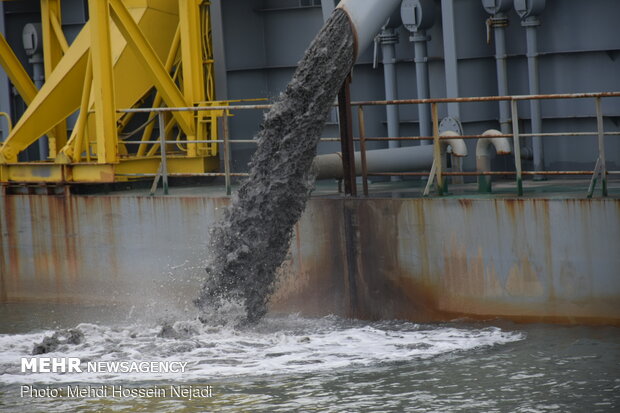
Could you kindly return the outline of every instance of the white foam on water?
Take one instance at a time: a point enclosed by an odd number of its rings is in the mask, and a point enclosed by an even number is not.
[[[31,356],[33,346],[54,333],[50,331],[26,334],[0,335],[0,383],[107,383],[121,380],[125,382],[210,380],[238,376],[260,376],[278,374],[317,372],[394,362],[414,362],[441,355],[500,345],[524,339],[524,333],[506,331],[493,327],[478,329],[447,326],[421,325],[403,322],[369,323],[347,321],[333,317],[311,319],[292,316],[280,318],[266,318],[258,326],[242,329],[208,326],[196,321],[179,321],[173,324],[176,338],[159,337],[162,326],[110,326],[90,324],[81,324],[75,327],[85,333],[83,342],[77,345],[63,344],[56,351],[37,356]],[[71,373],[21,373],[21,357],[80,357],[83,367],[90,361],[112,361],[143,362],[179,361],[188,363],[185,373],[109,373],[93,372]]]

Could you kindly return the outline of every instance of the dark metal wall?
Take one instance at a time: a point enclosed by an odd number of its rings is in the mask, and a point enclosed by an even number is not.
[[[227,0],[222,2],[228,97],[234,99],[257,97],[273,98],[284,88],[303,52],[322,23],[321,7],[301,7],[298,0],[263,1]],[[541,94],[620,90],[620,28],[615,17],[620,15],[620,3],[614,0],[598,0],[587,2],[576,0],[548,0],[539,31]],[[458,72],[461,96],[484,96],[497,94],[493,43],[487,45],[485,20],[489,17],[478,0],[454,0],[457,37]],[[595,131],[594,103],[590,100],[542,102],[543,132]],[[544,138],[546,168],[593,168],[596,157],[596,139],[592,138]],[[528,80],[525,50],[525,32],[515,11],[510,11],[507,38],[509,89],[510,94],[528,94]],[[354,70],[352,100],[384,99],[383,68],[372,69],[372,50],[367,50]],[[440,3],[436,1],[438,21],[429,32],[431,39],[429,44],[431,97],[446,97],[443,58],[443,41]],[[400,28],[397,52],[398,98],[416,98],[413,45],[409,40],[409,33]],[[498,106],[494,103],[472,104],[461,105],[461,115],[466,133],[478,134],[489,128],[498,128]],[[261,118],[259,113],[243,113],[232,121],[231,135],[245,139],[255,134]],[[368,109],[366,121],[369,136],[385,136],[387,132],[384,108]],[[400,108],[401,135],[414,135],[418,133],[418,116],[416,106]],[[620,98],[604,102],[605,126],[608,130],[620,131]],[[610,168],[620,168],[620,139],[609,137],[607,141]],[[235,166],[242,169],[251,151],[251,145],[235,145]],[[519,105],[522,132],[529,132],[529,105],[525,102]],[[334,124],[327,124],[324,136],[337,136],[338,130]],[[334,144],[322,144],[321,153],[338,150]],[[465,168],[475,168],[474,155],[465,160]],[[476,146],[473,141],[468,143],[472,155]],[[440,107],[440,115],[446,115],[446,107]],[[524,168],[532,167],[526,162]]]
[[[285,86],[305,49],[322,25],[323,17],[320,1],[290,0],[214,0],[214,42],[218,58],[218,97],[222,99],[275,98]],[[548,0],[539,31],[541,79],[541,93],[620,91],[620,27],[617,23],[620,7],[618,0]],[[461,96],[497,95],[493,44],[487,44],[485,21],[488,16],[478,0],[454,0],[457,36],[458,72]],[[546,101],[542,103],[544,132],[590,131],[595,129],[594,104],[588,100]],[[592,169],[595,159],[595,137],[589,138],[548,138],[544,139],[546,167],[550,169]],[[39,21],[38,0],[0,2],[0,27],[27,69],[32,70],[21,45],[21,34],[24,24]],[[525,51],[525,33],[516,14],[512,10],[507,35],[509,90],[510,94],[528,94]],[[355,69],[352,90],[352,100],[384,99],[383,72],[380,63],[377,69],[372,68],[372,49],[364,53]],[[429,44],[431,97],[446,97],[440,0],[436,0],[437,22],[429,32],[431,39]],[[397,47],[398,98],[413,98],[417,96],[413,58],[413,44],[408,40],[409,34],[401,27]],[[489,128],[498,128],[498,107],[495,103],[462,104],[461,115],[466,133],[477,134]],[[63,30],[70,41],[88,17],[86,0],[63,0]],[[262,118],[262,113],[243,111],[232,120],[231,134],[245,140],[255,134]],[[23,104],[10,88],[5,76],[0,72],[0,111],[11,112],[15,121],[23,110]],[[366,122],[369,136],[385,136],[387,132],[384,109],[368,108]],[[401,135],[418,134],[418,110],[412,106],[400,108]],[[620,127],[620,99],[603,101],[606,129],[618,131]],[[608,169],[620,169],[620,139],[609,137],[607,141]],[[243,170],[254,146],[250,144],[234,145],[233,159],[236,170]],[[529,132],[529,105],[524,102],[519,107],[523,132]],[[325,136],[338,136],[337,117],[335,111],[325,129]],[[321,145],[320,153],[337,151],[338,144]],[[474,155],[465,159],[465,168],[474,169]],[[1,122],[0,137],[6,137],[6,129]],[[474,153],[475,142],[470,141],[470,154]],[[446,107],[440,107],[440,115],[446,115]],[[370,148],[377,147],[378,143],[369,143]]]

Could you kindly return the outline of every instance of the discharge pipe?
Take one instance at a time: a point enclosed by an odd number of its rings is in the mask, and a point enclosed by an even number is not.
[[[343,10],[349,18],[353,31],[355,39],[355,61],[364,52],[373,41],[379,29],[385,25],[389,18],[394,12],[400,4],[401,0],[343,0],[337,7]]]
[[[538,16],[543,12],[546,4],[546,0],[514,0],[514,6],[516,11],[522,19],[521,25],[526,29],[527,52],[528,68],[529,90],[530,95],[536,95],[540,94],[539,81],[539,72],[537,30],[541,23]],[[533,151],[534,167],[535,171],[544,171],[544,156],[542,139],[538,134],[542,132],[542,120],[539,100],[534,99],[530,101],[532,142]],[[534,175],[533,180],[544,180],[544,176],[538,175]]]
[[[366,152],[366,167],[368,173],[387,172],[403,172],[428,170],[432,167],[434,151],[432,145],[425,145],[387,149],[371,150]],[[343,179],[343,165],[341,152],[332,154],[320,155],[315,158],[313,166],[317,175],[317,179]],[[459,138],[457,133],[450,131],[442,133],[442,136],[454,137],[450,139],[442,139],[442,157],[446,152],[446,148],[450,146],[452,155],[458,157],[464,157],[468,155],[467,147],[463,139]],[[361,175],[362,168],[360,151],[355,153],[356,174]]]
[[[512,153],[511,145],[509,139],[505,137],[500,137],[496,136],[504,134],[496,129],[490,129],[483,133],[484,138],[479,138],[476,147],[476,166],[478,172],[487,172],[491,170],[490,146],[494,146],[497,155],[506,155]],[[478,177],[478,184],[479,192],[484,193],[492,193],[492,177],[488,175],[482,175]]]

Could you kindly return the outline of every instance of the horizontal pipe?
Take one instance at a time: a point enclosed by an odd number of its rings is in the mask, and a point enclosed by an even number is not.
[[[368,173],[388,170],[399,171],[406,171],[428,169],[432,166],[433,158],[433,145],[423,146],[408,147],[385,149],[366,151],[366,165]],[[317,175],[317,179],[342,179],[343,175],[342,158],[340,153],[334,153],[334,154],[320,155],[315,158],[314,165]],[[355,157],[356,171],[362,171],[361,152],[355,152]]]

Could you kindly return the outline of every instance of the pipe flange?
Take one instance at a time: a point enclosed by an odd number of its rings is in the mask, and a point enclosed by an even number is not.
[[[399,42],[399,35],[393,31],[391,30],[383,30],[378,36],[378,40],[381,45],[384,45],[395,44]]]
[[[490,28],[494,28],[499,27],[501,28],[510,26],[509,25],[509,19],[504,15],[502,15],[498,14],[487,19],[487,24]]]
[[[431,36],[426,34],[427,33],[423,30],[418,30],[420,31],[413,32],[415,33],[411,36],[409,38],[411,42],[427,42],[431,40]]]
[[[462,125],[458,119],[451,117],[447,117],[442,119],[439,125],[439,132],[440,134],[451,131],[456,133],[459,135],[463,135],[463,130]]]
[[[524,27],[536,27],[541,25],[541,21],[538,16],[532,16],[524,18],[521,22],[521,26]]]

